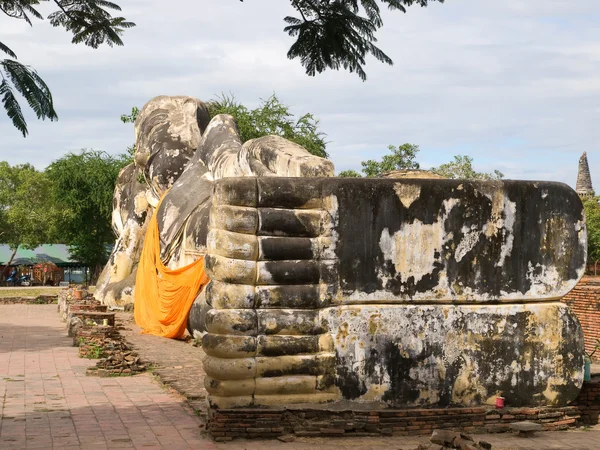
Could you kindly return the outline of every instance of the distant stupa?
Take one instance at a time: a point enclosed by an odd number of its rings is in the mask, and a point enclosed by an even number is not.
[[[593,190],[591,177],[586,152],[584,152],[579,160],[578,172],[576,186],[576,192],[581,196],[585,197],[590,196],[594,196],[594,190]]]

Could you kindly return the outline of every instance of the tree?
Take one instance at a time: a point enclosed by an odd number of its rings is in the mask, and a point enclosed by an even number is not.
[[[78,154],[70,153],[50,165],[46,171],[52,183],[52,195],[56,203],[66,212],[60,222],[61,237],[69,246],[69,251],[74,259],[92,268],[92,280],[96,279],[102,267],[107,261],[110,252],[106,249],[115,240],[111,224],[113,194],[118,173],[128,163],[126,155],[112,156],[100,151],[84,150]]]
[[[5,261],[4,275],[12,262],[19,247],[32,249],[42,244],[51,242],[54,233],[56,221],[60,213],[48,195],[50,188],[50,181],[44,172],[39,172],[29,164],[10,166],[6,161],[0,161],[0,243],[7,244],[12,252],[9,261]]]
[[[369,160],[361,162],[362,170],[367,177],[374,177],[386,172],[394,170],[413,169],[419,169],[419,164],[416,160],[416,155],[419,151],[419,146],[407,143],[406,143],[398,147],[391,145],[388,148],[392,154],[390,155],[384,155],[381,161]]]
[[[358,172],[354,170],[347,170],[340,172],[338,175],[338,177],[348,177],[355,178],[362,177],[362,175]]]
[[[433,172],[450,179],[461,179],[484,180],[498,180],[503,178],[505,174],[495,169],[493,173],[477,172],[475,171],[472,166],[473,159],[465,155],[456,155],[453,161],[430,169]]]
[[[136,26],[122,17],[112,17],[108,10],[121,10],[117,4],[103,0],[51,0],[59,8],[48,16],[51,26],[62,27],[73,34],[72,43],[82,43],[94,49],[105,43],[111,47],[115,45],[122,46],[123,42],[120,37],[124,30]],[[22,95],[39,119],[49,119],[53,121],[58,119],[50,90],[41,77],[30,67],[16,61],[17,55],[4,43],[0,41],[0,51],[12,58],[0,60],[0,95],[7,114],[13,124],[25,137],[28,133],[27,125],[20,105],[15,95],[15,90]],[[33,27],[32,19],[44,19],[36,8],[39,4],[50,0],[0,0],[0,11],[11,18],[23,20]]]
[[[597,265],[600,260],[600,197],[583,198],[583,203],[585,212],[587,229],[588,245],[588,261],[594,263],[594,274],[597,275]]]
[[[287,54],[289,59],[299,58],[308,75],[313,76],[328,69],[338,70],[342,67],[350,72],[355,72],[364,82],[367,77],[363,67],[367,54],[381,62],[392,65],[394,61],[375,45],[377,41],[375,33],[383,24],[381,16],[380,5],[406,13],[406,7],[416,4],[426,8],[428,0],[291,0],[292,7],[298,11],[300,17],[287,16],[283,19],[288,25],[283,30],[296,39]],[[443,3],[444,0],[429,0]]]
[[[327,158],[325,135],[318,129],[319,122],[312,114],[307,113],[296,120],[290,110],[289,106],[282,104],[275,94],[263,101],[258,108],[251,110],[236,101],[233,96],[224,95],[207,103],[211,118],[218,114],[229,114],[236,119],[241,136],[242,142],[267,135],[277,135],[285,138],[300,145],[314,155]]]
[[[395,170],[418,170],[420,166],[416,159],[420,146],[412,144],[406,143],[398,147],[391,145],[388,148],[392,154],[384,155],[381,161],[369,160],[361,162],[362,170],[366,177],[376,177],[388,172]],[[500,171],[496,170],[492,173],[487,173],[477,172],[473,169],[472,164],[473,159],[465,155],[456,155],[454,160],[438,167],[429,170],[450,179],[493,180],[502,179],[504,176]],[[362,177],[356,170],[347,170],[339,173],[337,177]]]

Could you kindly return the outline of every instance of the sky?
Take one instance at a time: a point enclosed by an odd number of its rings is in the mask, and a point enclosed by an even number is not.
[[[448,0],[422,8],[413,5],[406,14],[385,11],[383,27],[377,34],[379,47],[395,61],[392,67],[370,58],[366,63],[367,82],[345,71],[328,71],[315,77],[307,76],[298,60],[288,60],[285,54],[294,40],[283,32],[283,17],[294,14],[288,1],[276,0],[177,0],[115,0],[123,8],[122,15],[138,25],[124,33],[124,47],[94,49],[70,43],[71,34],[44,21],[34,21],[34,26],[0,15],[0,39],[16,53],[19,61],[35,68],[52,90],[58,122],[37,121],[24,102],[30,135],[24,139],[0,110],[0,159],[13,164],[29,162],[41,169],[64,154],[86,148],[118,154],[134,141],[133,125],[120,123],[119,116],[159,95],[188,95],[207,101],[225,92],[251,108],[274,93],[298,115],[311,111],[318,119],[329,143],[327,149],[337,171],[360,168],[361,161],[386,155],[388,145],[419,144],[422,169],[446,163],[458,154],[472,156],[476,171],[501,170],[508,179],[550,180],[564,182],[574,187],[579,156],[587,151],[593,181],[600,192],[600,31],[600,3],[596,0],[531,0],[516,2],[493,0]],[[53,9],[40,8],[47,16]]]

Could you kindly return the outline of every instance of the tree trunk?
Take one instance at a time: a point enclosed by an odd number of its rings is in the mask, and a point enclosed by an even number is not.
[[[2,275],[0,278],[1,279],[5,279],[6,275],[6,273],[15,256],[18,249],[18,245],[17,247],[13,249],[13,251],[9,260],[6,264],[3,270]]]
[[[90,274],[90,285],[95,285],[98,279],[103,268],[103,265],[96,264]]]

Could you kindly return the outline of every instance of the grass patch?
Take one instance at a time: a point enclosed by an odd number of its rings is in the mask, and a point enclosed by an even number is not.
[[[30,287],[22,286],[20,287],[0,287],[0,298],[29,297],[37,297],[41,295],[56,295],[65,287],[53,286],[36,286]],[[93,294],[95,290],[95,286],[90,286],[86,289],[89,293]]]
[[[28,297],[37,297],[41,295],[57,295],[62,288],[58,287],[4,287],[0,289],[0,298]]]

